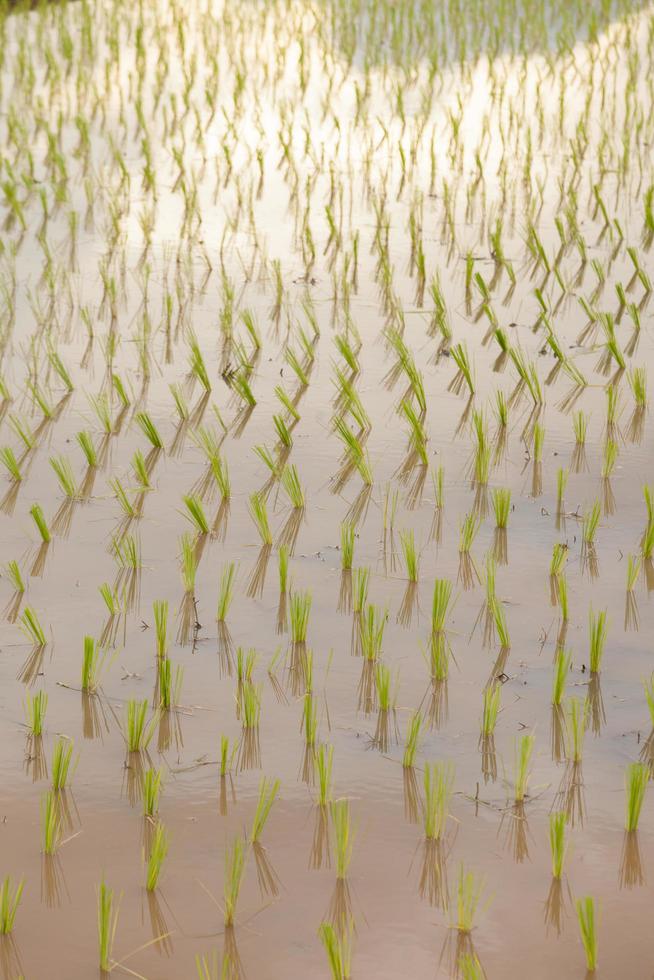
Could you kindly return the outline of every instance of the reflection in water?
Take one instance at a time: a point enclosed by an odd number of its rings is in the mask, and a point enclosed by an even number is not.
[[[279,878],[268,857],[265,847],[258,841],[252,842],[252,851],[254,856],[258,883],[262,899],[269,897],[276,897],[279,893]]]
[[[25,968],[22,963],[18,946],[14,937],[12,934],[0,934],[0,974],[4,980],[12,980],[26,976],[25,972]]]
[[[601,687],[600,675],[597,673],[591,673],[587,689],[587,696],[584,710],[589,726],[596,737],[600,736],[602,728],[606,723],[606,717],[602,692]]]
[[[32,782],[36,782],[47,778],[48,774],[47,762],[44,750],[42,735],[35,735],[31,732],[27,737],[26,742],[25,759],[24,764],[25,772],[32,778]]]
[[[434,907],[447,911],[449,904],[449,892],[447,876],[446,856],[446,846],[443,840],[430,838],[422,841],[422,857],[419,881],[419,891],[420,897]]]
[[[318,870],[324,867],[331,868],[331,857],[329,831],[329,811],[327,806],[318,804],[314,809],[314,825],[311,850],[309,860],[309,869]]]
[[[145,896],[152,940],[152,944],[159,955],[170,957],[174,951],[171,931],[168,926],[162,906],[160,894],[145,889]]]
[[[231,677],[233,672],[233,663],[234,645],[231,633],[227,623],[223,620],[217,621],[217,647],[220,677]]]
[[[352,899],[349,884],[347,878],[343,877],[337,877],[328,912],[329,919],[340,936],[346,936],[354,921]]]
[[[529,859],[528,832],[528,823],[524,805],[524,801],[515,801],[510,809],[503,812],[498,833],[499,835],[505,825],[505,847],[510,850],[516,863],[520,864]]]
[[[60,907],[63,894],[70,902],[70,896],[67,886],[60,857],[56,854],[41,854],[41,900],[48,908]]]
[[[419,787],[415,769],[413,766],[403,766],[403,789],[404,809],[405,819],[411,824],[417,824],[420,816],[420,798]]]
[[[581,761],[568,762],[553,804],[553,809],[565,811],[570,827],[577,825],[583,826],[586,813],[585,796]]]
[[[87,691],[82,691],[81,696],[82,718],[82,729],[84,738],[90,740],[100,737],[105,733],[109,732],[109,726],[101,697],[96,693],[91,693]]]
[[[413,618],[413,614],[418,602],[418,582],[409,581],[406,585],[402,600],[401,601],[396,621],[406,628],[410,627]]]
[[[568,897],[571,898],[568,885],[564,890],[564,883],[563,878],[552,876],[544,910],[544,920],[548,932],[552,928],[559,937],[563,930],[563,923],[566,915],[565,904],[565,889],[568,893]]]
[[[565,719],[563,707],[559,704],[552,704],[551,709],[551,751],[552,761],[559,763],[564,761],[565,757]]]
[[[642,887],[645,883],[645,876],[642,864],[638,830],[624,831],[619,871],[619,887],[629,889],[636,887]]]
[[[481,735],[479,741],[479,746],[481,753],[481,765],[484,783],[495,782],[498,774],[495,741],[493,734]]]
[[[226,817],[228,810],[228,781],[232,803],[236,805],[236,794],[234,782],[230,773],[220,775],[219,784],[219,814]]]

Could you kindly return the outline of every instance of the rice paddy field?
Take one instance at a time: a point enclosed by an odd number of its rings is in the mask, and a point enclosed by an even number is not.
[[[156,980],[478,978],[651,978],[654,856],[654,614],[654,466],[648,383],[653,368],[654,116],[654,6],[634,0],[80,0],[29,3],[0,4],[0,977],[79,980],[112,974]]]

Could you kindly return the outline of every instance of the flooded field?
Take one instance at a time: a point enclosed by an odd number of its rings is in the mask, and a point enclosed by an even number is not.
[[[159,980],[354,978],[650,978],[654,850],[654,658],[654,473],[648,378],[652,372],[654,7],[634,0],[289,0],[14,3],[0,2],[0,786],[0,977],[79,980],[112,974]]]

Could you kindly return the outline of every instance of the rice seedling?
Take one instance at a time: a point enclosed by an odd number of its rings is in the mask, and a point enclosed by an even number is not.
[[[414,532],[412,530],[400,532],[400,540],[403,552],[409,582],[414,583],[418,583],[420,558],[416,551]]]
[[[72,740],[64,737],[59,737],[55,743],[53,750],[52,761],[52,788],[55,793],[66,789],[69,776],[74,744]]]
[[[360,635],[361,653],[365,660],[372,663],[376,662],[381,657],[384,631],[387,619],[387,611],[369,603],[361,612],[360,625]]]
[[[645,367],[636,367],[628,372],[628,379],[634,399],[637,408],[643,410],[647,407],[647,376]]]
[[[61,823],[55,795],[52,791],[48,791],[43,796],[41,800],[41,820],[42,842],[42,850],[45,855],[54,855],[61,843]]]
[[[498,682],[486,687],[483,692],[481,727],[481,737],[484,739],[493,736],[495,729],[500,708],[501,694],[501,686]]]
[[[601,513],[601,508],[600,503],[597,499],[590,508],[584,512],[582,520],[582,539],[585,546],[590,547],[594,545],[595,537]]]
[[[191,372],[200,383],[204,389],[206,393],[210,393],[212,388],[205,362],[196,336],[192,333],[189,339],[190,354],[189,355],[189,367]]]
[[[259,842],[260,838],[268,819],[272,807],[280,787],[280,779],[269,780],[264,776],[261,780],[259,786],[259,793],[250,836],[250,842],[254,844]]]
[[[137,516],[136,508],[129,498],[127,492],[118,478],[115,478],[110,481],[110,485],[117,499],[126,518],[131,519]]]
[[[107,394],[102,394],[96,397],[91,397],[89,400],[101,426],[102,431],[108,436],[114,433],[114,424],[111,413],[111,408]]]
[[[554,666],[554,674],[552,688],[552,703],[555,707],[561,705],[565,691],[566,683],[572,660],[571,654],[561,649],[557,651]]]
[[[157,662],[158,672],[159,698],[159,706],[162,711],[168,711],[180,705],[181,699],[181,691],[183,680],[184,668],[178,664],[175,668],[174,671],[169,657],[160,657]]]
[[[111,379],[113,389],[120,403],[122,411],[126,409],[131,405],[131,400],[124,383],[119,375],[113,372]],[[108,430],[105,428],[106,431],[111,431],[110,427]]]
[[[587,968],[589,972],[595,972],[598,962],[598,943],[596,930],[597,926],[596,900],[589,895],[576,900],[576,909],[580,934],[586,957]]]
[[[291,631],[291,639],[294,644],[306,642],[308,624],[312,601],[311,592],[293,592],[290,597],[290,604],[289,611]]]
[[[132,468],[137,485],[140,492],[151,489],[151,481],[147,463],[141,451],[137,449],[132,458]]]
[[[20,483],[23,479],[19,463],[11,447],[2,447],[0,450],[0,461],[7,471],[11,481],[15,483]]]
[[[13,932],[16,916],[22,897],[24,886],[24,879],[21,878],[15,888],[12,888],[12,882],[10,877],[6,876],[3,880],[0,889],[0,935],[9,935]]]
[[[299,411],[296,406],[281,386],[276,386],[274,392],[283,407],[295,423],[298,422],[301,417]]]
[[[503,488],[497,488],[493,490],[492,498],[496,525],[497,529],[506,529],[511,505],[511,490]]]
[[[94,444],[92,435],[88,430],[84,430],[77,433],[76,438],[83,453],[86,461],[89,468],[95,468],[98,464],[98,454]]]
[[[341,565],[344,570],[351,570],[354,556],[354,545],[356,529],[352,523],[346,521],[341,524]]]
[[[41,507],[39,504],[34,504],[30,510],[30,513],[39,532],[42,542],[45,544],[49,543],[51,539],[51,534]]]
[[[632,833],[637,830],[641,812],[650,775],[649,767],[645,764],[636,762],[628,765],[625,772],[626,805],[625,810],[625,830]]]
[[[604,480],[608,480],[612,474],[617,460],[619,450],[617,444],[614,440],[608,439],[604,446],[604,450],[601,475]]]
[[[589,418],[589,416],[585,415],[582,411],[578,411],[573,414],[573,425],[575,440],[578,445],[584,445],[586,441],[586,436]]]
[[[426,762],[424,772],[424,789],[425,795],[423,811],[423,816],[425,836],[428,840],[441,840],[445,833],[454,782],[454,768],[451,763],[440,762],[431,764]]]
[[[145,412],[139,412],[134,417],[137,424],[154,449],[159,450],[163,449],[163,442],[161,437],[155,424],[149,415]]]
[[[167,831],[162,823],[159,820],[155,825],[153,834],[151,839],[146,871],[146,890],[150,892],[154,891],[157,886],[163,865],[169,849],[169,836]]]
[[[272,546],[272,536],[269,525],[265,498],[259,494],[254,493],[249,497],[248,507],[250,515],[259,533],[263,546]]]
[[[445,628],[445,624],[450,606],[452,591],[452,584],[450,580],[446,579],[436,579],[434,585],[432,605],[432,616],[431,626],[433,634],[443,632]]]
[[[240,708],[243,728],[247,730],[258,729],[261,709],[261,686],[255,686],[252,682],[248,681],[241,685]]]
[[[598,674],[601,669],[601,665],[604,653],[608,626],[606,609],[595,614],[591,608],[589,612],[589,657],[591,674]]]
[[[459,393],[465,383],[471,396],[475,394],[475,383],[473,374],[473,370],[466,344],[460,343],[450,348],[450,353],[453,358],[458,369],[457,373],[454,378],[450,383],[449,390],[454,392],[455,394]]]
[[[567,544],[557,542],[553,547],[552,557],[550,564],[550,576],[556,578],[562,573],[565,562],[567,560],[568,550]]]
[[[157,719],[155,714],[147,722],[148,700],[129,699],[126,705],[124,734],[128,752],[139,752],[145,750],[151,741]]]
[[[233,390],[247,408],[251,409],[258,403],[255,397],[249,382],[246,370],[244,369],[235,374],[231,380],[231,385]]]
[[[158,658],[166,658],[168,649],[168,600],[154,600],[153,605],[153,615],[155,627],[155,640],[156,654]]]
[[[331,923],[323,922],[320,927],[318,933],[326,952],[331,973],[332,980],[351,980],[351,958],[352,954],[351,939],[350,934],[341,935]]]
[[[236,835],[231,845],[227,846],[225,853],[224,886],[224,924],[226,928],[234,925],[236,912],[246,861],[246,847],[244,839]]]
[[[515,756],[515,765],[514,798],[516,803],[521,803],[524,801],[528,785],[530,773],[530,765],[535,741],[535,737],[532,733],[521,737],[516,743]]]
[[[494,595],[488,604],[493,617],[494,626],[502,648],[504,650],[510,649],[511,643],[510,637],[503,605]]]
[[[461,863],[457,881],[457,895],[454,925],[460,933],[467,934],[473,930],[476,915],[485,887],[484,879],[475,875],[473,871],[465,870]]]
[[[194,527],[198,535],[207,535],[209,532],[209,525],[202,502],[198,496],[194,495],[186,495],[182,498],[186,509],[184,514]]]
[[[40,691],[34,696],[28,693],[26,694],[25,705],[25,711],[29,732],[34,736],[41,736],[43,732],[43,728],[48,702],[48,694],[44,691]]]
[[[422,729],[423,721],[422,714],[418,711],[414,711],[410,717],[407,729],[407,734],[403,756],[403,768],[414,768]]]
[[[51,457],[49,462],[57,477],[61,489],[65,496],[70,499],[76,499],[79,495],[79,491],[77,482],[70,461],[67,457],[61,455],[57,457]]]
[[[24,447],[26,452],[30,452],[36,445],[36,436],[29,424],[16,415],[11,415],[9,419],[9,424],[14,432],[20,440]]]
[[[26,589],[21,570],[16,560],[10,560],[4,568],[4,573],[9,580],[13,588],[16,593],[23,594]]]
[[[334,420],[334,428],[337,435],[342,441],[345,451],[346,458],[350,467],[358,472],[365,486],[372,486],[373,478],[369,457],[359,437],[352,433],[347,424],[341,417],[337,416]]]
[[[567,849],[566,830],[568,819],[566,812],[562,810],[550,813],[549,824],[549,834],[552,862],[552,874],[554,878],[561,879]]]
[[[459,527],[459,554],[469,554],[476,535],[481,525],[481,521],[479,517],[473,513],[468,513]]]
[[[293,445],[293,439],[290,431],[285,421],[281,415],[275,414],[273,417],[273,421],[280,443],[286,450],[290,450]]]
[[[222,780],[231,769],[238,746],[238,740],[231,744],[228,736],[221,735],[220,750],[220,776]]]
[[[236,566],[234,562],[229,562],[223,567],[220,582],[216,618],[219,623],[225,622],[233,598],[234,586],[236,574]]]
[[[162,787],[162,773],[160,769],[156,770],[152,768],[148,768],[143,774],[142,783],[142,794],[143,810],[144,816],[152,818],[158,813],[160,796]]]
[[[332,802],[332,781],[333,759],[333,746],[322,743],[318,746],[315,752],[315,760],[317,776],[318,796],[317,802],[320,807],[325,807]]]
[[[300,482],[296,467],[292,464],[287,464],[283,469],[281,475],[281,484],[291,503],[292,507],[296,510],[300,510],[304,508],[305,504],[305,494]]]
[[[626,588],[628,592],[632,592],[635,588],[640,572],[642,564],[640,557],[629,554],[627,560],[627,565]]]
[[[114,905],[114,891],[108,887],[103,879],[98,887],[97,908],[97,925],[99,960],[100,971],[107,973],[111,972],[113,962],[112,953],[118,921],[120,900]]]

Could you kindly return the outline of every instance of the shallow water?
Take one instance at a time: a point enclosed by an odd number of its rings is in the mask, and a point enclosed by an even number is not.
[[[334,747],[334,796],[349,798],[355,835],[348,885],[354,926],[353,977],[448,977],[472,944],[488,978],[537,977],[582,977],[585,965],[573,900],[589,893],[601,904],[598,977],[650,977],[647,936],[654,826],[647,796],[636,839],[624,833],[624,768],[645,753],[651,724],[642,682],[650,676],[653,569],[645,561],[630,601],[625,591],[627,556],[639,554],[647,517],[642,488],[652,480],[651,420],[635,410],[628,370],[653,365],[647,274],[653,275],[644,210],[652,175],[651,6],[605,3],[596,18],[581,4],[570,9],[561,39],[560,5],[496,3],[485,11],[452,3],[424,21],[420,44],[405,5],[161,3],[146,6],[63,4],[2,21],[0,116],[4,168],[0,316],[4,402],[0,443],[22,454],[12,414],[38,434],[0,506],[0,564],[17,559],[28,587],[18,598],[3,571],[0,637],[0,877],[26,878],[12,941],[0,943],[4,976],[87,978],[98,970],[95,893],[102,876],[122,899],[114,949],[115,971],[158,979],[194,976],[196,954],[229,953],[228,977],[328,976],[317,928],[334,913],[335,868],[326,864],[312,760],[303,735],[304,682],[286,625],[280,630],[279,541],[292,541],[288,588],[312,594],[306,647],[312,650],[319,741]],[[381,655],[399,686],[381,746],[378,712],[361,701],[362,668],[340,551],[341,522],[355,520],[354,567],[370,567],[369,601],[387,612]],[[160,717],[143,758],[125,753],[125,702],[158,696],[152,601],[170,603],[169,659],[185,668],[180,706]],[[353,382],[371,423],[365,443],[374,477],[368,493],[356,471],[340,481],[343,448],[334,433],[336,336],[349,338],[361,367]],[[261,774],[282,781],[262,838],[265,854],[250,851],[233,934],[223,931],[222,886],[226,844],[251,828]],[[257,650],[253,679],[262,689],[257,766],[246,768],[240,752],[225,780],[219,774],[220,735],[241,740],[235,648]],[[54,861],[41,855],[40,802],[50,783],[52,748],[61,733],[74,740],[76,765],[62,808],[63,841]],[[298,515],[253,448],[274,445],[280,383],[299,408],[288,462],[296,465],[307,503]],[[582,764],[566,763],[562,729],[552,725],[552,664],[560,643],[573,655],[566,691],[589,705]],[[140,769],[164,770],[160,818],[170,833],[170,849],[154,899],[144,888],[148,827],[141,813]],[[438,862],[425,842],[420,812],[424,763],[451,760],[455,789]],[[408,384],[387,337],[399,331],[424,380],[427,466],[410,455],[408,426],[398,410]],[[434,579],[451,579],[456,597],[445,624],[452,657],[447,682],[433,684],[426,659]],[[199,542],[194,602],[183,601],[179,538],[189,529],[182,496],[198,492],[217,531]],[[511,344],[535,364],[544,399],[536,405],[492,336],[479,287],[466,279],[466,253]],[[469,937],[452,928],[460,864],[484,879],[484,895]],[[499,557],[496,588],[511,633],[508,654],[485,628],[485,562],[489,551]],[[192,432],[213,426],[230,470],[232,497],[225,509]],[[83,637],[111,639],[100,691],[90,698],[79,691]],[[568,810],[570,844],[560,892],[551,884],[549,812]],[[148,411],[166,447],[149,455],[152,488],[139,494],[129,461],[151,449],[134,416]],[[554,544],[566,542],[570,618],[564,635],[548,571]],[[523,807],[513,804],[515,741],[528,731],[536,735],[528,793]],[[605,362],[600,318],[589,327],[579,296],[597,313],[613,313],[627,371]],[[474,411],[484,411],[494,461],[486,488],[474,480]],[[610,628],[600,675],[589,675],[588,614],[607,608]],[[607,383],[619,391],[616,469],[603,480]],[[479,741],[483,689],[494,678],[502,688],[493,752]],[[227,646],[215,612],[222,569],[232,560],[238,568]],[[410,800],[402,760],[408,720],[417,708],[425,719]],[[249,496],[264,487],[274,542],[267,560],[248,510]],[[475,398],[450,390],[457,371],[449,348],[465,341],[474,366]],[[42,690],[48,694],[44,736],[36,745],[26,732],[24,699]],[[111,543],[126,533],[138,540],[142,565],[132,577],[120,574]],[[577,388],[547,347],[542,302],[562,349],[589,383]],[[82,499],[66,502],[49,462],[59,453],[69,457]],[[512,492],[505,546],[499,548],[490,493],[499,486]],[[35,608],[49,643],[35,652],[18,624],[26,605]],[[196,334],[212,384],[208,397],[188,370],[191,333]],[[256,405],[247,413],[232,387],[241,345]],[[400,538],[412,529],[421,561],[418,584],[409,589]],[[459,524],[473,511],[481,518],[468,563],[459,553]],[[593,548],[582,546],[582,517],[597,499],[603,507]],[[75,434],[88,428],[102,459],[89,474]],[[430,285],[437,274],[452,340],[438,331]],[[115,431],[105,437],[90,397],[108,394]],[[29,508],[40,503],[54,535],[41,549]],[[124,610],[110,622],[98,588],[114,583]],[[509,400],[509,426],[498,451],[495,391]],[[126,523],[111,481],[119,477],[139,513]],[[180,424],[169,385],[181,384],[193,415]],[[550,271],[527,248],[529,220],[538,229]],[[257,354],[239,316],[253,310],[263,340]],[[589,415],[585,448],[575,447],[573,411]],[[56,350],[75,387],[69,395],[47,356]],[[131,402],[123,411],[111,384],[112,371],[125,382]],[[571,469],[563,505],[557,505],[558,467]],[[535,423],[545,428],[542,462],[533,460]],[[295,350],[309,378],[303,385],[285,358]],[[501,217],[504,263],[489,239]],[[444,471],[444,505],[436,507],[434,476]],[[47,421],[31,392],[34,383],[53,411]],[[644,275],[639,280],[626,247],[635,246]],[[426,257],[423,283],[415,259],[419,241]],[[621,307],[618,284],[638,310]],[[442,51],[431,70],[424,49]]]

